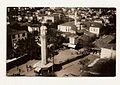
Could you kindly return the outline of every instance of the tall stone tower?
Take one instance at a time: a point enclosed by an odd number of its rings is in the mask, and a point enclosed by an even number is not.
[[[41,38],[40,36],[41,42],[41,56],[42,64],[45,65],[47,64],[47,48],[46,37],[47,27],[43,24],[40,29],[41,31]]]
[[[44,24],[46,23],[44,22],[43,22],[41,27],[40,28],[40,38],[41,44],[37,43],[40,47],[41,45],[41,60],[37,62],[37,63],[32,66],[35,68],[36,68],[35,71],[40,72],[41,68],[44,68],[48,69],[48,74],[49,73],[49,69],[47,68],[49,68],[53,66],[53,63],[48,61],[47,58],[47,39],[46,38],[47,28]],[[52,70],[53,72],[53,69]]]

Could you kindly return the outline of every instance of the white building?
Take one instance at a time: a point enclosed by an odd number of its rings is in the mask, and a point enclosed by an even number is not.
[[[31,32],[36,31],[40,32],[40,26],[28,26],[28,31]]]
[[[112,49],[106,48],[101,48],[101,58],[111,58],[115,59],[116,57],[116,50],[114,50],[111,48]]]
[[[97,22],[93,22],[89,28],[89,32],[90,32],[97,35],[98,36],[99,36],[102,28],[102,24]]]
[[[9,35],[11,38],[12,46],[15,48],[13,49],[17,48],[17,42],[20,40],[25,39],[23,40],[27,39],[27,31],[23,30],[15,30],[11,29],[13,30],[9,33]]]
[[[74,45],[77,44],[77,38],[79,37],[75,36],[70,36],[69,39],[69,43]]]
[[[68,47],[73,48],[75,48],[78,40],[78,36],[73,34],[69,36],[69,40]]]
[[[55,14],[53,15],[44,16],[44,21],[47,22],[49,20],[51,20],[53,24],[54,23],[59,21],[59,15],[57,14]]]
[[[116,51],[115,38],[116,40],[115,36],[109,35],[105,35],[107,36],[103,36],[97,40],[96,39],[95,46],[96,46],[101,49],[101,56],[99,57],[104,58],[115,58],[116,56]]]
[[[95,27],[91,26],[89,29],[89,33],[90,32],[97,35],[98,36],[99,36],[100,30],[100,28],[99,27]]]
[[[103,21],[101,20],[94,20],[94,22],[101,23],[101,25]]]
[[[58,31],[64,32],[75,33],[76,33],[77,28],[74,24],[74,22],[69,22],[65,23],[58,25]]]

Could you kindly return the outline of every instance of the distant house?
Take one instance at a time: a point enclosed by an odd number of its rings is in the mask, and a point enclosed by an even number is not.
[[[95,34],[91,33],[89,31],[86,31],[85,29],[82,29],[83,30],[77,31],[77,34],[71,34],[71,35],[69,35],[69,48],[70,46],[73,46],[73,47],[77,45],[80,45],[80,47],[87,46],[88,45],[89,46],[91,42],[93,42],[96,38]],[[79,34],[79,33],[81,33]],[[89,44],[89,45],[88,44]]]
[[[37,16],[37,21],[42,21],[43,20],[43,16]]]
[[[115,58],[116,56],[116,50],[115,37],[111,35],[108,35],[104,36],[99,39],[95,42],[95,46],[98,46],[96,47],[101,48],[101,58]]]
[[[89,32],[90,32],[97,35],[99,38],[100,32],[101,34],[102,24],[100,23],[95,22],[91,23],[91,26],[89,28]]]
[[[28,31],[34,35],[35,39],[35,41],[38,41],[39,40],[40,30],[41,25],[39,24],[33,24],[28,26]]]
[[[100,18],[96,15],[92,17],[95,19]]]
[[[69,36],[69,43],[68,47],[76,48],[75,47],[76,45],[78,40],[78,36],[76,35],[73,35]]]
[[[27,39],[27,31],[23,30],[19,30],[10,28],[8,28],[8,36],[9,40],[13,43],[10,43],[13,45],[11,46],[15,48],[13,49],[17,48],[17,44],[16,43],[20,40],[25,39],[23,40]]]
[[[115,59],[116,55],[116,51],[117,50],[113,49],[112,45],[111,48],[105,47],[106,48],[101,48],[101,58],[111,58]]]
[[[108,16],[102,16],[101,18],[103,19],[104,23],[105,24],[109,24],[110,23],[109,18]]]
[[[104,20],[97,19],[92,22],[94,22],[101,23],[102,25],[103,21]]]
[[[96,35],[90,32],[84,27],[82,27],[84,28],[79,31],[77,31],[78,36],[79,35],[83,35],[88,36],[92,39],[94,39],[92,40],[96,39]],[[82,36],[81,37],[82,39]],[[85,38],[85,40],[86,40],[86,39]]]
[[[74,21],[70,22],[68,22],[58,25],[58,31],[64,32],[73,33],[75,34],[77,29],[76,24],[75,26]]]
[[[75,44],[73,45],[77,44],[77,41],[76,41],[78,37],[79,36],[70,36],[69,39],[69,43],[71,44]]]
[[[40,26],[42,25],[37,24],[33,24],[28,26],[28,31],[31,32],[37,31],[40,32]]]
[[[67,16],[74,19],[75,17],[74,13],[73,15],[65,15]]]
[[[33,16],[29,16],[28,18],[28,22],[31,22],[33,20]]]
[[[82,23],[80,26],[81,31],[83,29],[85,29],[85,27]]]
[[[50,15],[44,16],[44,21],[47,21],[45,22],[50,21],[53,23],[60,21],[59,20],[59,15],[57,14],[53,14],[55,15]]]
[[[99,36],[100,28],[99,27],[95,27],[91,26],[89,30],[90,32],[97,35],[98,36]]]

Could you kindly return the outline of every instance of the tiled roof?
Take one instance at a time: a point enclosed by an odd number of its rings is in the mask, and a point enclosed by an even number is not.
[[[96,35],[90,32],[85,29],[83,29],[76,32],[81,33],[82,33],[82,32],[86,35],[90,37],[94,37]]]
[[[109,43],[112,42],[115,38],[115,37],[111,35],[106,35],[108,36],[104,36],[99,39],[95,41],[95,45],[100,48],[106,48],[111,49],[111,47],[114,49],[116,49],[116,44],[114,43]]]
[[[101,23],[93,22],[91,24],[92,27],[97,27],[101,28],[103,25]]]
[[[8,35],[18,34],[28,32],[24,30],[20,30],[9,28],[7,28]]]

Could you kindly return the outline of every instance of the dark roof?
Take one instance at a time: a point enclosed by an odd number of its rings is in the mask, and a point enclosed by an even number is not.
[[[27,22],[23,23],[19,23],[21,27],[22,26],[27,26],[31,24]]]
[[[92,72],[100,73],[102,75],[110,75],[114,74],[115,70],[115,63],[116,61],[112,59],[105,58],[103,59],[98,60],[96,64],[91,68],[89,70]]]
[[[86,27],[88,30],[91,25],[91,22],[87,21],[82,21],[81,24],[86,26]]]
[[[41,27],[41,24],[31,24],[28,26],[35,27]]]
[[[92,39],[88,36],[86,35],[82,35],[78,38],[81,39],[82,39],[82,40],[87,42],[91,40]]]
[[[101,37],[95,42],[103,42],[109,44],[113,39],[114,41],[115,37],[111,35],[106,35]]]
[[[28,32],[25,30],[19,30],[11,28],[7,28],[7,31],[8,35],[18,34]]]
[[[83,33],[88,36],[91,37],[95,37],[95,34],[94,34],[90,32],[85,29],[83,29],[78,31],[76,32],[78,33]]]
[[[95,45],[100,48],[106,48],[111,49],[111,47],[114,49],[116,49],[116,44],[115,43],[111,43],[115,38],[116,37],[111,35],[107,35],[105,36],[104,36],[99,39],[95,41]]]
[[[60,33],[66,35],[66,37],[70,37],[71,35],[75,35],[75,34],[67,32],[63,32],[65,33]]]
[[[88,28],[92,26],[93,27],[97,27],[102,28],[103,24],[96,22],[84,21],[81,22],[82,25],[86,25],[87,27]]]

